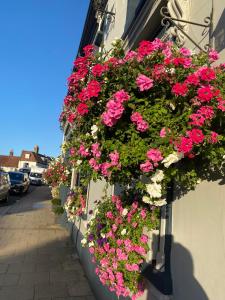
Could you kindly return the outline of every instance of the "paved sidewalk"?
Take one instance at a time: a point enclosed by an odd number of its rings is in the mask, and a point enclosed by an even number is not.
[[[50,193],[47,187],[44,186],[40,187],[31,187],[31,191],[8,209],[5,207],[0,207],[0,300],[95,300],[78,258],[72,245],[67,231],[55,223],[55,219],[54,215],[51,211],[50,197]],[[1,215],[1,211],[6,212]]]

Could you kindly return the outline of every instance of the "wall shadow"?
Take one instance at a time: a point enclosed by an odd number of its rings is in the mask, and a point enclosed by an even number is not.
[[[165,242],[165,247],[164,251],[165,257],[164,262],[165,263],[158,267],[157,268],[155,263],[151,264],[148,264],[144,267],[142,272],[146,280],[149,284],[146,300],[151,300],[155,297],[160,295],[161,299],[170,299],[171,294],[173,300],[189,300],[193,299],[200,300],[210,300],[196,277],[194,275],[194,263],[191,254],[188,249],[183,246],[179,243],[174,242],[173,236],[169,234],[164,236]],[[157,238],[156,236],[153,236],[153,244]]]

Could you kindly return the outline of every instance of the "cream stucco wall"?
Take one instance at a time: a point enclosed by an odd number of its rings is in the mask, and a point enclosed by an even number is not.
[[[225,185],[218,182],[204,182],[197,186],[196,190],[188,193],[180,199],[176,200],[173,205],[173,232],[172,259],[171,263],[172,269],[172,274],[174,285],[174,300],[207,300],[225,300]]]
[[[113,40],[117,38],[121,38],[122,34],[123,34],[126,20],[127,6],[127,0],[109,0],[107,6],[107,10],[111,12],[115,13],[115,17],[116,18],[112,17],[111,21],[105,21],[104,42],[103,42],[106,49],[108,50],[111,48],[111,44]]]

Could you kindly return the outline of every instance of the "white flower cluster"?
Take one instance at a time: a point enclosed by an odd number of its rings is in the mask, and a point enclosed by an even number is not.
[[[172,164],[177,162],[183,158],[184,157],[183,153],[176,152],[172,152],[174,153],[169,154],[162,162],[167,169],[171,164]]]
[[[92,125],[91,130],[91,134],[93,138],[93,139],[97,139],[97,137],[98,127],[96,125]]]
[[[142,200],[146,203],[157,206],[162,206],[166,204],[167,203],[165,199],[155,200],[154,201],[151,199],[157,198],[161,198],[162,196],[162,187],[161,183],[164,178],[164,172],[161,170],[157,170],[154,175],[152,175],[150,179],[152,183],[146,184],[146,189],[149,195],[150,196],[143,196]],[[170,154],[162,161],[162,162],[167,169],[171,164],[172,164],[177,162],[183,158],[183,153],[174,152]]]

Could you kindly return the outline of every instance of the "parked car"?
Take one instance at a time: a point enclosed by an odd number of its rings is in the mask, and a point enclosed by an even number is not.
[[[30,182],[29,177],[27,173],[17,172],[8,172],[9,176],[11,185],[10,191],[13,192],[18,193],[22,193],[20,194],[27,192],[29,188],[30,184]]]
[[[4,201],[7,202],[8,200],[10,188],[10,182],[9,175],[7,173],[1,172],[0,173],[0,201]]]
[[[31,172],[29,176],[30,182],[31,184],[36,185],[42,185],[42,175],[41,173]]]
[[[26,173],[29,175],[31,171],[31,169],[29,168],[21,168],[20,167],[19,172]]]

